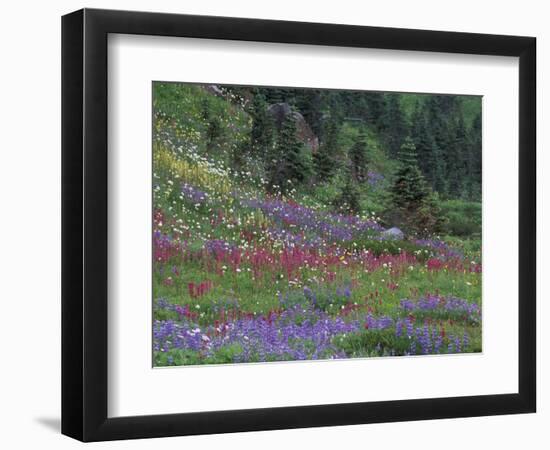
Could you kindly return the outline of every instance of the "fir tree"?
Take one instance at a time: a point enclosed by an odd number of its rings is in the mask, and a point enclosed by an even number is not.
[[[322,120],[323,116],[322,109],[322,98],[321,91],[317,89],[308,89],[306,90],[301,90],[296,96],[296,106],[315,135],[320,136],[322,132]]]
[[[398,157],[400,163],[400,167],[395,175],[394,185],[391,190],[392,199],[392,203],[395,207],[409,209],[418,207],[426,197],[428,188],[425,181],[418,167],[417,162],[416,148],[412,139],[407,138],[401,147]]]
[[[420,207],[412,217],[413,231],[419,236],[429,236],[435,233],[439,233],[443,230],[447,223],[445,218],[443,217],[441,209],[439,205],[439,197],[437,193],[429,190],[427,195]]]
[[[482,129],[481,114],[479,113],[473,121],[469,134],[469,138],[470,142],[468,158],[468,172],[470,180],[469,193],[469,198],[473,200],[481,200],[482,170]]]
[[[251,153],[255,156],[264,159],[270,154],[274,141],[274,125],[272,116],[269,113],[267,109],[267,103],[264,96],[260,93],[257,93],[254,97],[252,104],[252,113],[253,121],[250,136],[250,143]]]
[[[210,103],[206,97],[202,100],[202,106],[201,117],[206,127],[207,149],[211,150],[216,141],[221,137],[222,133],[222,129],[219,117],[212,113],[210,107]]]
[[[429,127],[425,109],[421,100],[417,100],[411,122],[411,137],[415,146],[418,157],[418,165],[430,186],[434,188],[436,176],[435,171],[436,164],[434,152],[435,147],[435,143]]]
[[[323,140],[317,151],[314,155],[315,170],[317,177],[320,181],[329,181],[332,177],[338,167],[338,159],[337,161],[339,141],[338,140],[339,129],[335,119],[330,119],[324,128],[323,136]]]
[[[350,149],[348,154],[351,164],[351,177],[355,180],[359,182],[364,182],[367,178],[367,137],[364,132],[360,132],[352,147]]]
[[[391,205],[388,214],[389,220],[400,225],[409,233],[421,236],[438,230],[442,224],[436,198],[427,184],[418,166],[415,146],[411,138],[406,138],[398,155],[400,167],[395,175],[394,183],[390,191]]]
[[[467,187],[469,182],[468,175],[468,145],[463,115],[460,113],[454,132],[454,139],[449,144],[447,157],[448,185],[448,192],[450,196],[457,198],[461,196],[463,192]]]
[[[304,145],[298,140],[297,133],[296,121],[293,113],[289,113],[285,118],[281,127],[276,145],[267,166],[269,189],[273,192],[279,191],[282,194],[286,194],[296,185],[300,184],[310,176],[311,172],[311,161],[307,157],[304,150]]]
[[[336,208],[343,212],[354,214],[358,214],[360,211],[360,193],[351,172],[351,167],[348,167],[345,174],[345,183],[338,196],[334,201],[333,204]]]
[[[453,119],[450,115],[454,108],[454,103],[448,98],[452,96],[433,95],[427,98],[427,118],[430,129],[430,133],[433,137],[432,159],[433,161],[433,189],[440,193],[447,193],[449,169],[447,165],[449,158],[453,158],[451,147],[453,131]]]
[[[293,103],[296,95],[296,90],[292,89],[278,88],[261,88],[260,91],[264,94],[266,99],[269,104],[284,103],[284,102]]]
[[[401,145],[407,134],[407,126],[401,109],[400,100],[400,95],[396,94],[389,94],[386,107],[382,119],[381,127],[385,137],[385,141],[388,148],[389,154],[391,157],[395,157],[398,153]]]
[[[323,107],[330,111],[330,118],[340,124],[344,119],[345,120],[349,113],[346,103],[340,91],[326,91],[323,95]]]
[[[383,128],[383,122],[384,114],[386,107],[386,101],[383,93],[374,93],[367,93],[366,95],[367,121],[374,126],[379,130]]]

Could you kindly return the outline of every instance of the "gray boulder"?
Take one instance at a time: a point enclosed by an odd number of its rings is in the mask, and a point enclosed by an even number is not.
[[[384,238],[384,239],[391,240],[400,240],[404,239],[404,234],[400,229],[396,227],[392,227],[392,228],[386,230],[381,233]]]

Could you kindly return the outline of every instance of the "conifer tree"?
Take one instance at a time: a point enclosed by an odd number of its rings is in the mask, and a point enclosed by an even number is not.
[[[447,165],[452,155],[451,147],[453,130],[453,119],[450,115],[454,108],[454,104],[449,100],[448,96],[433,95],[428,97],[426,106],[427,110],[427,120],[429,125],[430,133],[433,138],[432,151],[433,189],[440,193],[447,193],[449,169]]]
[[[448,191],[449,195],[456,198],[460,197],[468,185],[468,145],[463,115],[461,112],[454,130],[454,138],[449,144],[447,155],[448,187]]]
[[[345,183],[338,196],[334,201],[333,204],[336,208],[343,212],[354,214],[360,213],[360,193],[356,183],[352,175],[351,167],[349,165],[345,173]]]
[[[323,139],[317,151],[313,157],[317,178],[321,181],[329,181],[332,177],[338,167],[338,159],[337,161],[339,143],[338,139],[339,129],[335,119],[330,119],[324,128]]]
[[[266,99],[269,104],[273,104],[287,102],[292,102],[295,97],[296,90],[291,89],[279,88],[264,88],[260,90],[265,96]]]
[[[369,123],[373,125],[379,130],[383,128],[383,122],[384,114],[386,107],[386,101],[384,95],[385,94],[373,92],[371,93],[367,93],[366,97],[367,117],[366,118]]]
[[[322,120],[323,116],[322,107],[322,98],[321,91],[317,89],[307,89],[305,90],[301,90],[296,96],[296,107],[301,113],[311,129],[316,136],[320,136],[322,132]]]
[[[426,177],[429,171],[429,167],[427,161],[429,158],[429,145],[428,140],[429,136],[429,132],[425,110],[423,106],[423,102],[420,99],[416,101],[414,110],[411,119],[411,134],[410,136],[415,146],[418,158],[419,166]]]
[[[396,157],[403,141],[407,134],[407,125],[403,114],[401,110],[400,99],[400,95],[396,94],[390,94],[386,96],[388,98],[384,113],[382,116],[382,122],[381,127],[385,137],[385,141],[388,148],[390,157]]]
[[[435,144],[433,136],[432,136],[423,102],[417,99],[411,122],[411,137],[415,146],[418,158],[418,165],[430,186],[434,188],[436,176],[435,171],[436,164],[434,152],[435,148]]]
[[[475,118],[469,131],[469,137],[470,143],[468,161],[468,170],[470,181],[469,194],[469,198],[473,200],[481,200],[482,168],[482,133],[481,112]]]
[[[252,126],[250,136],[250,143],[251,153],[255,156],[264,159],[268,156],[274,143],[274,131],[275,129],[273,119],[267,109],[267,103],[263,94],[257,93],[254,97],[252,104],[252,110],[251,114],[253,118]]]
[[[436,198],[427,184],[418,166],[415,144],[408,136],[403,144],[398,155],[400,166],[395,175],[394,183],[390,191],[391,203],[388,214],[390,220],[404,228],[407,232],[421,236],[430,234],[439,230],[442,224]]]
[[[349,151],[349,157],[351,165],[351,177],[358,182],[364,182],[367,178],[367,137],[365,133],[361,131]]]
[[[304,145],[298,140],[296,121],[293,113],[289,113],[284,119],[278,136],[278,140],[267,166],[269,187],[272,192],[278,191],[282,194],[287,194],[292,188],[292,187],[301,183],[311,175],[311,162],[304,153]]]
[[[211,110],[210,103],[206,97],[202,100],[202,109],[201,113],[202,119],[206,127],[207,149],[211,150],[216,141],[221,137],[222,133],[222,129],[219,117],[214,114],[212,114]]]
[[[416,148],[412,139],[407,138],[402,145],[398,157],[400,163],[400,167],[395,175],[395,179],[394,184],[391,190],[393,205],[399,208],[405,208],[416,207],[423,201],[427,194],[427,186],[425,180],[418,167],[417,162]]]

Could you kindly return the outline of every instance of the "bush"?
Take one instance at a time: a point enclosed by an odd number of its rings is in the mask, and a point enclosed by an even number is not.
[[[482,207],[480,202],[471,202],[460,200],[448,200],[441,203],[441,209],[443,214],[447,220],[445,227],[445,232],[451,235],[465,237],[477,237],[481,236],[482,226]]]

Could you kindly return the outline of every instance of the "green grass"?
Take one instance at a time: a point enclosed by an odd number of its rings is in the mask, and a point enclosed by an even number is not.
[[[482,207],[480,202],[471,202],[460,200],[446,200],[440,204],[444,216],[447,219],[446,232],[450,235],[457,237],[463,237],[480,238],[482,229]]]

